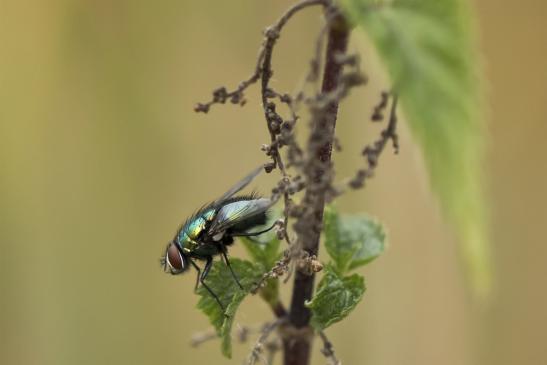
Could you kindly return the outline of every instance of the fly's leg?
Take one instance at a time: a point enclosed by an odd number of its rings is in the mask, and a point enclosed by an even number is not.
[[[196,281],[194,291],[195,292],[197,291],[198,287],[200,281],[201,271],[199,267],[193,260],[189,259],[189,260],[192,265],[197,271]]]
[[[234,279],[238,285],[242,290],[244,290],[243,287],[239,281],[238,277],[237,276],[233,270],[230,263],[226,253],[226,249],[224,245],[222,245],[222,249],[221,252],[226,264],[230,271]]]
[[[276,223],[273,224],[273,225],[266,229],[261,231],[255,232],[251,232],[233,233],[230,235],[233,237],[251,237],[260,235],[269,231],[273,229],[276,225]]]
[[[212,266],[213,259],[210,255],[207,259],[205,266],[203,271],[199,277],[199,281],[202,285],[213,297],[219,305],[224,313],[225,313],[225,309],[223,305],[217,295],[205,284],[205,280]]]

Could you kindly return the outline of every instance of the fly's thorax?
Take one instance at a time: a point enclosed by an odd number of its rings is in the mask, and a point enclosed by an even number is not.
[[[209,224],[213,219],[216,213],[214,209],[210,209],[197,216],[192,217],[183,227],[178,234],[177,239],[181,247],[184,251],[188,253],[194,251],[199,245],[199,238],[202,237]]]
[[[179,235],[177,240],[179,245],[179,246],[185,254],[189,254],[195,250],[198,246],[198,242],[190,238],[184,233]]]

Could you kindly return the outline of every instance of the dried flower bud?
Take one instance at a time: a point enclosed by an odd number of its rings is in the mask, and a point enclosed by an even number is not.
[[[209,109],[209,105],[208,104],[198,103],[194,106],[194,111],[198,113],[200,112],[207,113],[208,113]]]

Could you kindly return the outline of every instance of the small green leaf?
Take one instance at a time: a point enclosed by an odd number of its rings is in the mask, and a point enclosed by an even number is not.
[[[280,251],[280,241],[277,237],[277,235],[273,230],[255,237],[242,237],[240,238],[249,255],[257,265],[261,266],[261,272],[266,272],[270,270],[281,257],[282,253]],[[269,279],[259,291],[261,298],[265,300],[270,306],[275,307],[279,301],[279,280]],[[256,227],[257,231],[270,227],[273,223],[271,220],[262,227]]]
[[[360,301],[366,289],[363,277],[359,274],[343,277],[339,276],[330,266],[326,266],[324,275],[318,286],[315,296],[305,305],[312,310],[312,317],[311,322],[312,326],[318,330],[322,330],[339,321],[346,317],[356,306]]]
[[[279,251],[280,245],[280,241],[274,232],[268,232],[256,237],[241,237],[241,240],[248,253],[254,261],[262,265],[265,269],[269,270],[280,257],[281,253]],[[260,231],[260,228],[256,229]]]
[[[336,271],[341,274],[368,263],[380,255],[384,249],[385,234],[380,224],[373,221],[364,215],[359,214],[355,215],[342,215],[341,217],[333,207],[329,207],[325,212],[324,222],[325,244],[327,251],[334,262]]]
[[[230,271],[224,262],[215,262],[206,279],[206,283],[217,296],[226,308],[226,316],[216,301],[203,286],[199,287],[197,293],[201,297],[196,307],[201,310],[206,314],[222,340],[221,348],[224,355],[229,358],[231,357],[231,329],[236,312],[239,306],[248,293],[248,290],[258,281],[262,274],[261,267],[247,261],[233,258],[230,262],[234,271],[245,290],[241,290],[235,281]]]
[[[439,197],[447,217],[456,228],[460,237],[462,254],[477,294],[488,294],[490,277],[486,211],[481,183],[484,129],[482,124],[480,63],[478,59],[474,39],[474,19],[467,0],[396,0],[388,1],[366,0],[344,0],[343,4],[349,16],[364,29],[387,67],[395,90],[400,96],[404,115],[418,144],[421,148],[429,173],[432,187]]]

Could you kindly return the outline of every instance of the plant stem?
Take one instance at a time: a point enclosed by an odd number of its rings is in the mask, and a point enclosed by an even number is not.
[[[308,225],[314,229],[309,229],[301,236],[302,248],[311,255],[317,255],[318,251],[325,200],[327,189],[323,185],[325,174],[331,174],[330,168],[331,154],[338,109],[338,100],[334,99],[321,112],[313,117],[313,124],[308,146],[311,153],[310,158],[315,160],[306,172],[309,185],[303,200],[310,203],[311,217],[314,222]],[[310,310],[305,306],[305,302],[311,299],[314,285],[314,274],[305,273],[297,270],[295,276],[288,325],[292,327],[292,334],[303,334],[300,336],[287,334],[284,339],[284,365],[309,365],[312,336],[308,335],[312,330],[307,331],[311,316]],[[339,86],[342,67],[337,56],[345,54],[349,36],[349,27],[341,14],[337,14],[330,22],[321,93],[326,94],[335,90]]]

